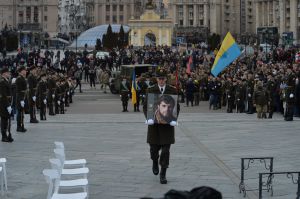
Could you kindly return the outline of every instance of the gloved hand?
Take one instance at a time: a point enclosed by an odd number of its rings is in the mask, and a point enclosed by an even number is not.
[[[8,106],[7,109],[8,113],[11,114],[12,110],[11,106]]]
[[[228,94],[228,98],[231,98],[230,94],[229,96]]]
[[[289,96],[290,98],[294,98],[294,94],[292,92]]]
[[[177,122],[175,121],[171,121],[170,124],[172,126],[176,126],[177,124]]]
[[[251,97],[251,94],[249,92],[248,97]]]
[[[70,94],[68,90],[67,95],[69,95]]]
[[[55,97],[55,95],[53,93],[52,96],[53,100]]]
[[[35,103],[36,100],[36,96],[33,96],[32,99]]]
[[[59,106],[61,102],[58,100],[57,103]]]
[[[20,104],[23,109],[25,105],[25,104],[24,100],[23,100],[19,102],[21,103]]]
[[[65,102],[65,98],[62,98],[62,101]]]
[[[119,96],[122,97],[122,95]]]
[[[47,100],[45,98],[43,101],[45,105],[47,104]]]
[[[146,120],[145,124],[149,125],[153,125],[154,124],[154,120],[152,119],[148,119],[150,120]]]

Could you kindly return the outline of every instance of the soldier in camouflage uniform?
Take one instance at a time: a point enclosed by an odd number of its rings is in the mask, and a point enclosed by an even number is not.
[[[242,81],[240,80],[242,79],[237,79],[237,83],[235,91],[235,97],[236,103],[237,113],[243,113],[245,108],[244,103],[246,90],[244,85]]]

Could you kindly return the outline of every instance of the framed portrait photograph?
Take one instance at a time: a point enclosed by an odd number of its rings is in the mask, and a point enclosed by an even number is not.
[[[178,97],[177,95],[159,94],[148,93],[147,104],[147,120],[152,119],[153,119],[154,123],[161,124],[168,124],[173,121],[177,121],[177,103]]]

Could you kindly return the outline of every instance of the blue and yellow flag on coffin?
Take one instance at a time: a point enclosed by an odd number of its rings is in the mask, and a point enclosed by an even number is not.
[[[222,44],[218,52],[214,61],[213,67],[211,69],[211,73],[216,77],[221,72],[231,63],[238,57],[239,57],[241,53],[240,49],[236,43],[230,32],[228,32],[222,43]]]
[[[137,103],[136,88],[136,83],[135,70],[133,70],[132,79],[132,85],[131,89],[132,97],[132,103],[133,105]]]

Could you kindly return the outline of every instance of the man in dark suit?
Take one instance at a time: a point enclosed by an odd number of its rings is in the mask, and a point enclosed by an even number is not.
[[[11,102],[12,98],[10,85],[9,81],[10,75],[8,68],[3,68],[1,71],[0,91],[0,110],[1,122],[1,126],[2,142],[13,142],[14,139],[12,137],[10,131],[10,116],[12,111]],[[7,133],[8,131],[8,135]]]
[[[175,143],[174,127],[177,123],[176,121],[172,121],[166,124],[162,124],[154,123],[153,119],[150,119],[145,122],[148,124],[147,140],[147,144],[148,142],[150,146],[150,154],[153,161],[152,172],[153,170],[154,175],[158,175],[159,171],[159,167],[158,162],[161,166],[160,177],[160,184],[167,184],[166,171],[169,165],[170,151],[170,146]],[[150,93],[156,94],[160,94],[177,95],[177,91],[176,88],[166,84],[167,80],[167,74],[164,70],[157,71],[157,84],[147,90],[147,95]],[[143,110],[146,118],[147,118],[147,96],[145,102],[143,106]],[[179,112],[180,107],[177,103],[177,115]],[[161,153],[159,154],[160,149]]]
[[[25,133],[27,131],[24,127],[24,113],[26,97],[27,87],[26,74],[27,72],[25,67],[23,66],[21,66],[18,70],[19,74],[18,78],[16,80],[16,97],[17,115],[17,132],[21,132]]]

